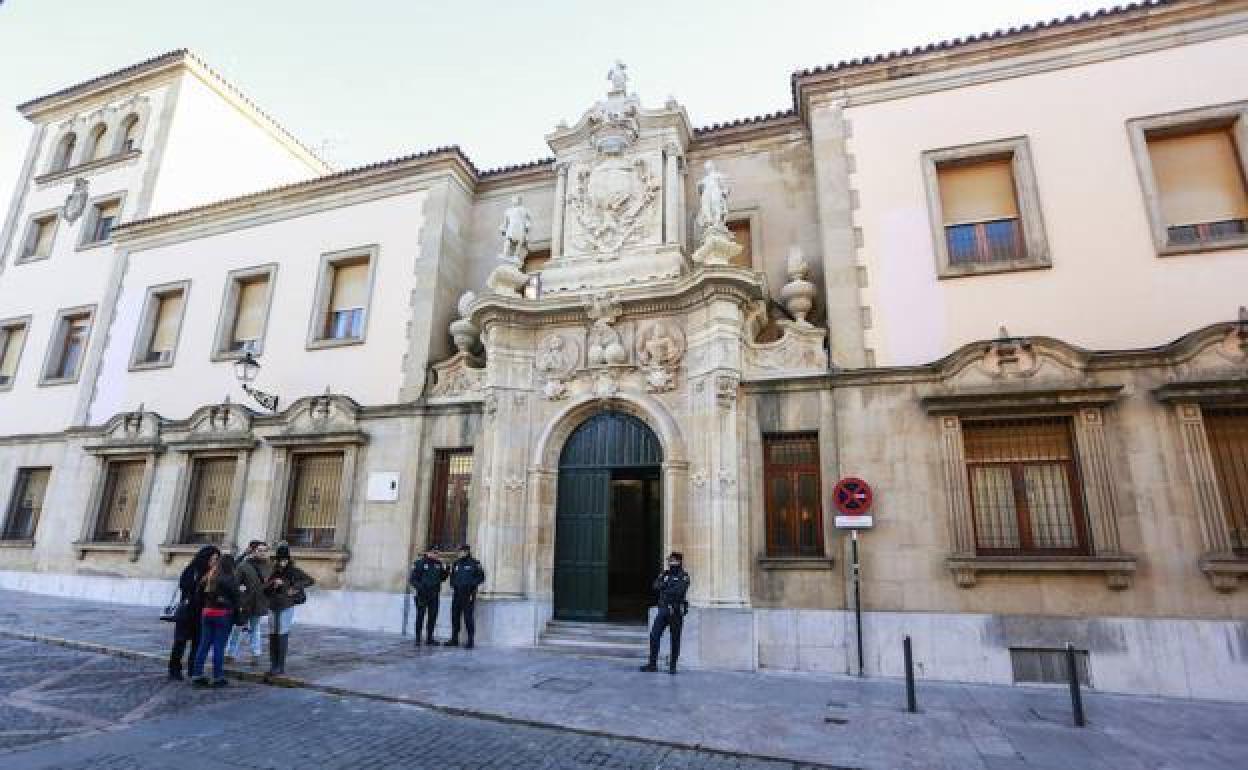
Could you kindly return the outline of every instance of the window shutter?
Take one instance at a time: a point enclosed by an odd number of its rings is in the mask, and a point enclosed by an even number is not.
[[[1248,218],[1248,195],[1231,131],[1226,128],[1178,136],[1149,138],[1148,146],[1166,226],[1179,226]]]
[[[333,288],[330,307],[331,311],[347,310],[364,307],[366,298],[368,271],[369,266],[367,262],[339,265],[334,267]]]
[[[2,330],[3,334],[0,338],[0,381],[7,382],[15,377],[19,353],[22,347],[26,331],[25,326],[15,326]]]
[[[238,342],[256,340],[261,337],[263,328],[265,311],[265,302],[269,284],[267,279],[247,281],[239,285],[238,306],[232,340]]]
[[[945,226],[1008,219],[1017,219],[1019,215],[1011,159],[1000,159],[964,165],[947,166],[937,169],[944,222]]]
[[[160,297],[150,349],[152,352],[161,351],[171,351],[176,347],[177,329],[183,303],[183,296],[181,292]]]

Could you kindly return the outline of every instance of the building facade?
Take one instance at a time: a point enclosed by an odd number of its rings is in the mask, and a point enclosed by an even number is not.
[[[405,574],[415,554],[471,541],[485,566],[479,641],[497,646],[542,644],[549,622],[641,622],[663,552],[682,550],[693,578],[685,657],[696,666],[854,673],[859,668],[849,536],[835,526],[835,481],[852,475],[873,486],[875,528],[858,535],[863,668],[868,675],[899,675],[902,636],[908,634],[925,678],[996,682],[1044,680],[1051,655],[1069,641],[1085,653],[1091,686],[1111,691],[1243,699],[1248,682],[1248,246],[1248,91],[1235,63],[1248,59],[1248,3],[1186,0],[1142,4],[794,74],[792,111],[697,129],[679,103],[648,104],[614,65],[604,97],[547,136],[553,158],[483,173],[453,147],[334,173],[188,52],[175,52],[21,105],[35,132],[0,245],[0,587],[160,605],[187,556],[201,544],[286,539],[319,583],[301,617],[309,621],[394,631],[403,623]],[[243,391],[236,377],[246,356],[261,364]]]

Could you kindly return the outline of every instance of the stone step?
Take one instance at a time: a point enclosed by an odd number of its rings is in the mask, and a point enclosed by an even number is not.
[[[648,638],[648,630],[643,626],[629,627],[600,628],[550,623],[543,632],[548,635],[569,638],[587,638],[609,640],[627,641],[644,640]]]
[[[629,659],[645,659],[648,649],[644,644],[603,642],[586,639],[552,639],[543,634],[539,641],[538,647],[545,651],[587,656]]]

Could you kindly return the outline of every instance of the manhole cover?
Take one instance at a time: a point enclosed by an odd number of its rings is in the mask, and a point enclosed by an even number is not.
[[[588,680],[567,679],[557,678],[550,678],[542,681],[534,685],[534,689],[544,690],[572,694],[581,692],[593,685],[592,682]]]

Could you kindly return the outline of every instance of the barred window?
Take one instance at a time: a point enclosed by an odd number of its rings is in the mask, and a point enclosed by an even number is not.
[[[963,422],[963,434],[977,549],[982,554],[1038,553],[1043,554],[1084,554],[1088,551],[1085,521],[1079,492],[1077,466],[1074,456],[1070,422],[1067,417]]]
[[[288,509],[284,536],[291,546],[318,548],[333,547],[340,503],[340,488],[344,456],[342,452],[294,455]]]
[[[767,535],[767,555],[773,557],[819,557],[824,555],[818,438],[816,434],[782,434],[763,436],[765,499],[765,515]]]
[[[435,460],[433,495],[429,533],[429,547],[442,550],[454,550],[467,541],[469,494],[473,470],[473,449],[459,449],[437,450]]]
[[[221,544],[224,540],[237,459],[233,457],[203,457],[192,460],[191,477],[185,530],[181,542],[189,544]]]
[[[98,542],[129,542],[133,540],[133,530],[146,463],[144,459],[113,461],[108,463],[103,494],[94,539]]]
[[[3,534],[4,540],[28,540],[33,538],[39,521],[50,474],[50,468],[23,468],[19,470]]]
[[[1203,415],[1218,486],[1231,536],[1232,546],[1238,554],[1248,556],[1248,408],[1224,408],[1220,409],[1205,409]]]

